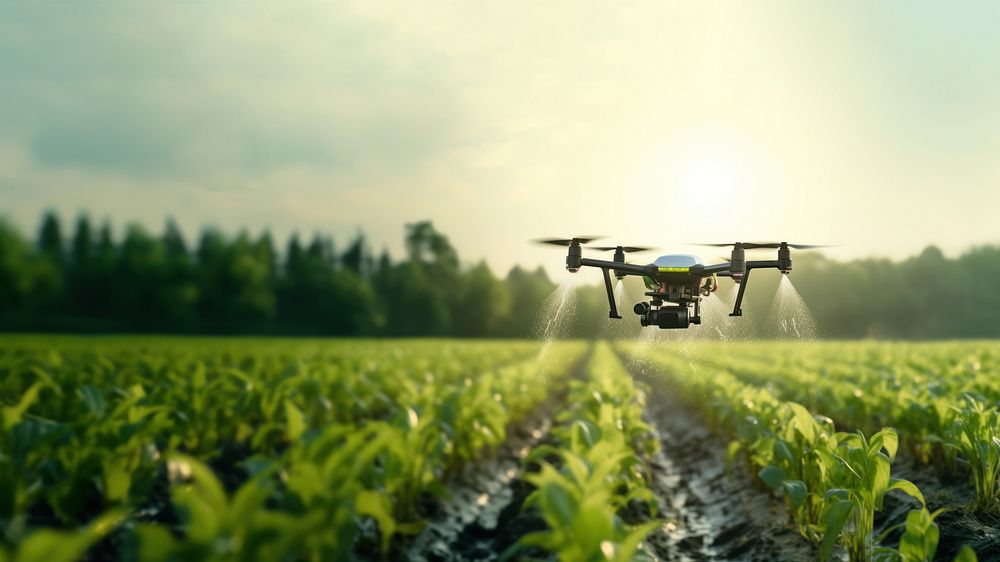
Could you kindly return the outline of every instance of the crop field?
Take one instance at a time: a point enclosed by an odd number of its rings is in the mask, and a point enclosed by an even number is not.
[[[452,561],[491,560],[798,560],[903,561],[1000,560],[1000,342],[883,343],[871,342],[697,342],[461,340],[348,340],[5,336],[0,341],[0,561],[383,560]]]

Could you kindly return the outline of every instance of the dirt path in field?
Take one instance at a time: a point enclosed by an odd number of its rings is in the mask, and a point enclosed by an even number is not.
[[[521,479],[525,457],[536,446],[546,440],[552,427],[553,419],[565,402],[567,386],[563,385],[557,390],[524,421],[508,429],[508,438],[494,454],[470,466],[458,477],[448,483],[449,498],[435,506],[435,511],[428,514],[429,523],[404,551],[398,553],[400,559],[416,562],[475,562],[496,560],[524,534],[547,528],[540,517],[532,512],[521,512],[521,506],[533,487]],[[570,378],[581,376],[591,355],[591,348],[568,370]],[[531,552],[539,559],[546,559],[545,552]]]
[[[548,434],[552,424],[551,411],[537,413],[530,421],[512,429],[507,440],[493,456],[468,468],[464,474],[449,485],[449,496],[437,509],[427,527],[414,541],[406,554],[406,559],[417,562],[467,562],[485,560],[496,560],[503,550],[523,534],[544,527],[520,515],[520,507],[530,490],[528,485],[520,480],[524,456]]]
[[[665,524],[646,541],[650,551],[662,560],[683,562],[716,560],[758,562],[785,561],[789,562],[818,560],[818,553],[811,544],[800,536],[792,525],[782,503],[757,485],[742,467],[737,467],[727,476],[725,469],[726,449],[729,441],[710,432],[697,416],[671,395],[671,389],[661,381],[644,373],[643,366],[623,357],[624,363],[632,369],[637,378],[647,383],[651,388],[646,414],[660,433],[662,452],[651,462],[655,477],[654,489],[660,498]]]

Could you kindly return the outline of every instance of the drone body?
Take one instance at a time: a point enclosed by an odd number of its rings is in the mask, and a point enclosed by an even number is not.
[[[669,254],[658,257],[653,263],[657,268],[655,275],[644,275],[643,278],[647,291],[646,295],[652,297],[650,303],[644,302],[636,304],[633,310],[639,317],[642,326],[657,326],[661,328],[687,328],[691,324],[701,324],[700,300],[718,289],[717,274],[702,276],[692,273],[691,267],[704,266],[699,257],[688,254]],[[666,303],[676,303],[677,306],[662,306]],[[693,305],[693,311],[688,307]]]
[[[664,329],[680,329],[701,323],[700,304],[703,297],[707,297],[718,288],[718,277],[731,277],[739,286],[732,316],[742,316],[741,306],[749,274],[753,269],[774,268],[787,275],[792,269],[790,248],[814,248],[818,246],[777,243],[754,243],[710,244],[714,246],[732,246],[731,260],[717,264],[706,265],[696,256],[688,254],[670,254],[661,256],[647,265],[632,264],[625,261],[625,253],[647,250],[648,248],[625,246],[587,248],[602,251],[614,251],[613,261],[600,260],[583,257],[582,249],[596,237],[581,236],[569,239],[544,239],[537,242],[568,247],[566,269],[575,273],[582,267],[595,267],[602,270],[610,308],[609,317],[620,319],[611,284],[611,274],[620,280],[629,275],[638,275],[643,277],[650,301],[637,303],[632,310],[639,316],[641,326],[654,326]],[[746,261],[745,250],[761,248],[778,249],[777,260],[764,260]]]

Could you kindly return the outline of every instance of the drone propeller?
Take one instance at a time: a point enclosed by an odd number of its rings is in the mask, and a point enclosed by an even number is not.
[[[616,251],[620,249],[624,252],[628,253],[648,251],[658,249],[653,247],[627,246],[604,246],[600,247],[589,247],[588,249],[599,251]]]
[[[800,249],[808,249],[833,247],[829,245],[791,244],[793,243],[773,242],[746,242],[740,243],[743,249],[779,249],[785,243],[789,248]],[[713,247],[727,247],[734,246],[738,243],[714,243],[712,244],[693,244],[693,245]]]
[[[581,244],[586,244],[597,239],[603,238],[603,236],[593,235],[583,235],[568,239],[547,238],[549,239],[536,239],[532,241],[535,243],[562,246],[569,246],[574,243]]]

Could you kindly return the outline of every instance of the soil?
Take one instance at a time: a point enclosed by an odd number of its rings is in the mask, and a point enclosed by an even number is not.
[[[661,560],[682,562],[717,560],[757,562],[781,560],[790,562],[818,560],[818,551],[796,531],[782,502],[769,491],[764,489],[740,466],[726,472],[726,450],[729,440],[712,433],[696,415],[671,395],[670,387],[658,381],[652,384],[646,413],[658,431],[661,442],[661,453],[651,460],[655,491],[661,499],[661,517],[667,521],[646,540],[647,550]]]
[[[1000,560],[1000,517],[996,514],[972,511],[969,507],[974,502],[976,494],[974,487],[968,480],[967,475],[941,475],[933,468],[927,465],[918,464],[901,452],[892,465],[892,477],[909,479],[921,490],[931,512],[943,507],[948,509],[935,519],[941,533],[935,560],[952,561],[962,545],[968,545],[976,551],[979,560],[984,561]],[[875,535],[898,525],[899,529],[886,537],[882,545],[896,547],[909,510],[919,507],[917,502],[902,494],[890,493],[886,498],[883,511],[875,516]]]
[[[544,408],[526,422],[509,430],[508,440],[490,457],[467,468],[463,474],[449,485],[449,496],[437,509],[434,517],[406,550],[405,559],[415,562],[466,562],[496,560],[524,534],[546,528],[540,517],[531,511],[522,512],[521,506],[533,487],[521,479],[525,456],[547,436],[552,424],[553,408]]]
[[[407,545],[399,550],[399,558],[415,562],[472,562],[513,559],[555,560],[547,553],[537,549],[515,549],[516,542],[525,534],[546,529],[545,523],[534,509],[522,509],[524,501],[534,488],[522,479],[526,456],[539,444],[546,441],[555,416],[565,403],[567,386],[561,386],[531,416],[508,429],[508,438],[495,452],[484,459],[467,467],[462,474],[448,483],[449,494],[446,500],[435,505],[425,529]],[[581,376],[589,359],[592,348],[571,367],[572,376]]]
[[[670,386],[660,378],[649,378],[642,367],[623,359],[634,375],[650,387],[646,418],[658,433],[662,451],[649,460],[662,525],[644,541],[643,550],[648,557],[660,561],[696,562],[720,560],[754,562],[819,560],[817,548],[799,535],[781,500],[739,465],[726,471],[727,437],[712,433],[695,409],[675,397]],[[524,458],[531,449],[547,441],[553,418],[566,398],[561,391],[525,421],[509,429],[509,439],[489,457],[472,465],[448,484],[450,495],[444,502],[435,502],[426,529],[406,544],[397,543],[393,558],[424,562],[472,562],[515,559],[555,560],[540,550],[513,550],[519,537],[546,527],[534,509],[522,510],[522,504],[533,487],[523,480]],[[951,561],[962,545],[972,545],[981,560],[1000,560],[1000,517],[967,510],[976,493],[964,476],[942,477],[933,468],[913,462],[902,450],[893,465],[893,477],[911,479],[924,493],[931,511],[943,506],[951,507],[936,519],[941,531],[937,559]],[[876,514],[875,534],[899,525],[881,544],[896,547],[907,515],[917,504],[902,494],[889,493],[883,511]],[[626,518],[634,523],[646,518],[641,514],[625,513]],[[832,558],[846,561],[846,553],[839,548]]]
[[[692,411],[679,401],[671,399],[669,386],[643,372],[643,365],[633,365],[636,374],[654,389],[648,410],[661,432],[664,466],[654,466],[654,472],[662,482],[657,492],[661,498],[671,498],[671,475],[675,474],[681,498],[693,492],[696,498],[686,514],[682,508],[678,525],[660,530],[666,539],[651,537],[651,542],[659,546],[670,545],[674,550],[657,550],[660,557],[669,560],[817,560],[819,552],[796,533],[781,503],[769,491],[763,490],[745,470],[734,470],[728,479],[720,476],[725,463],[725,449],[728,439],[712,435]],[[939,528],[940,536],[935,560],[951,562],[963,545],[968,545],[976,551],[979,560],[1000,560],[1000,513],[976,512],[970,509],[976,494],[967,474],[942,474],[933,467],[918,463],[901,450],[892,466],[892,477],[910,480],[923,492],[930,512],[947,507],[935,520]],[[882,546],[897,547],[908,513],[919,506],[916,501],[901,493],[891,492],[886,497],[883,511],[876,513],[874,535],[878,536],[895,527],[881,542]],[[751,522],[748,528],[738,521],[728,524],[712,517],[715,502],[703,507],[705,482],[709,482],[709,498],[722,487],[747,498],[738,502],[744,506],[743,520]],[[732,550],[711,549],[717,542],[736,544]],[[832,557],[847,561],[846,552],[838,548]],[[727,517],[733,518],[734,510],[726,510]],[[692,463],[685,456],[696,458]]]
[[[658,496],[662,526],[644,541],[643,552],[652,560],[687,562],[717,560],[759,562],[780,560],[790,562],[818,560],[818,551],[797,533],[781,501],[739,468],[726,473],[725,451],[729,440],[713,434],[693,412],[671,396],[669,387],[654,384],[648,400],[647,419],[657,429],[663,450],[650,460],[653,490]],[[557,412],[565,397],[558,396],[526,422],[512,429],[508,441],[486,460],[469,467],[463,475],[449,484],[450,498],[441,505],[426,528],[403,551],[398,551],[399,558],[421,562],[465,562],[509,559],[555,560],[543,551],[512,551],[516,541],[526,533],[546,528],[535,510],[522,510],[522,503],[533,488],[521,478],[524,454],[547,439],[553,414]]]

